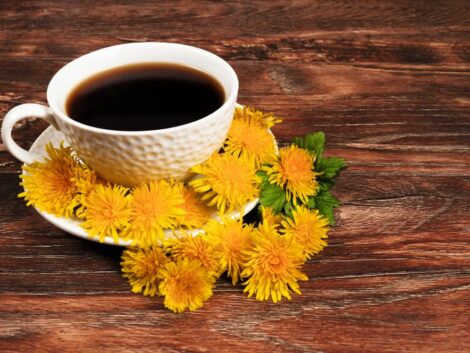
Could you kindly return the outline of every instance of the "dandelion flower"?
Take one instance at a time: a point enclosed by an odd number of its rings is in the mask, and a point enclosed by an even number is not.
[[[274,137],[267,129],[267,128],[256,123],[250,123],[250,121],[245,119],[234,119],[231,126],[223,149],[228,153],[234,154],[236,156],[241,156],[253,160],[257,167],[266,162],[271,162],[275,160],[276,156],[276,143]]]
[[[81,225],[91,236],[98,236],[103,243],[105,236],[112,236],[115,242],[119,242],[119,232],[129,225],[130,211],[128,206],[130,195],[128,195],[129,190],[122,186],[117,185],[111,186],[98,185],[89,195],[86,202],[87,206],[83,213],[84,220]]]
[[[213,210],[202,201],[197,193],[193,189],[188,187],[183,187],[183,194],[184,202],[182,206],[186,214],[179,220],[178,225],[180,225],[189,228],[199,228],[203,226],[207,221],[210,217],[213,212]]]
[[[183,207],[184,201],[182,191],[182,184],[168,181],[163,179],[155,181],[135,187],[129,205],[131,213],[130,224],[123,233],[123,237],[132,241],[134,245],[142,247],[149,247],[155,245],[164,239],[164,229],[173,229],[178,220],[185,214]]]
[[[233,286],[239,281],[245,259],[244,252],[250,248],[251,244],[251,235],[254,228],[250,225],[243,224],[241,220],[235,220],[228,218],[224,218],[222,223],[215,220],[209,221],[204,229],[206,231],[208,242],[213,245],[215,254],[219,259],[222,272],[227,271],[232,280]]]
[[[227,211],[229,212],[244,205],[247,202],[256,198],[259,193],[257,186],[256,170],[254,164],[246,158],[241,157],[239,158],[233,155],[215,153],[203,164],[193,167],[192,171],[201,175],[200,177],[189,182],[196,192],[203,193],[202,200],[208,200],[209,207],[216,205],[219,212],[223,214]]]
[[[95,190],[98,185],[106,185],[105,180],[100,179],[96,172],[84,164],[83,163],[82,168],[77,175],[71,180],[76,184],[78,196],[78,202],[79,204],[75,211],[76,215],[79,219],[84,219],[85,215],[85,211],[87,206],[87,200],[90,194]]]
[[[245,265],[246,267],[242,273],[242,277],[249,277],[244,283],[246,286],[243,292],[247,292],[249,297],[255,295],[257,300],[268,300],[270,299],[274,302],[278,302],[284,297],[291,299],[290,293],[293,292],[300,294],[298,280],[308,280],[307,276],[299,270],[303,264],[303,255],[301,247],[286,237],[281,237],[276,229],[266,221],[255,230],[253,239],[254,245],[246,254],[248,259]]]
[[[195,236],[188,234],[184,234],[183,236],[179,236],[168,240],[165,243],[167,249],[172,255],[175,260],[178,260],[186,258],[193,260],[198,260],[207,270],[211,271],[215,274],[220,274],[219,267],[219,259],[216,253],[215,253],[213,245],[210,243],[205,235],[199,234]]]
[[[159,278],[161,281],[159,285],[159,289],[164,298],[164,305],[171,310],[180,313],[188,309],[192,311],[202,307],[204,302],[212,296],[212,290],[214,286],[215,278],[199,261],[185,258],[174,262],[169,262],[163,267],[159,273]]]
[[[253,124],[258,124],[266,129],[270,128],[276,124],[281,122],[282,120],[274,116],[273,113],[264,113],[260,111],[250,107],[238,107],[235,109],[234,120],[245,120]]]
[[[299,207],[293,211],[292,218],[286,218],[282,223],[283,229],[281,230],[287,237],[291,237],[294,241],[302,246],[304,255],[304,260],[308,260],[315,254],[321,251],[327,244],[326,240],[329,229],[328,224],[329,224],[328,219],[321,216],[317,210],[310,210],[305,207]]]
[[[269,178],[269,182],[273,183],[285,188],[288,202],[292,199],[295,205],[299,198],[303,203],[307,203],[308,197],[313,196],[317,193],[319,187],[316,178],[317,173],[313,172],[313,165],[315,158],[307,151],[296,146],[292,145],[279,150],[279,159],[270,166],[264,168]]]
[[[270,224],[271,224],[277,228],[281,225],[282,218],[281,214],[276,214],[271,207],[260,206],[261,216],[261,218],[262,222],[266,222]]]
[[[160,270],[168,260],[160,247],[154,247],[152,248],[130,248],[123,251],[121,264],[123,277],[128,279],[129,282],[134,293],[143,293],[143,295],[152,297],[159,293],[158,290],[158,274]]]
[[[17,196],[24,197],[27,201],[27,205],[33,205],[42,211],[58,216],[72,217],[74,213],[74,209],[79,205],[78,188],[74,179],[79,175],[83,168],[78,160],[72,155],[72,151],[70,147],[64,147],[63,142],[58,148],[54,148],[50,143],[46,145],[47,156],[43,161],[30,164],[23,167],[26,174],[21,175],[22,181],[21,185],[23,186],[25,191]]]

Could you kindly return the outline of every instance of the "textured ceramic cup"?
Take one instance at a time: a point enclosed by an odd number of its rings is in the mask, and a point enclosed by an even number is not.
[[[117,183],[130,186],[156,179],[172,177],[178,179],[185,179],[190,176],[189,169],[193,166],[206,160],[210,155],[221,147],[230,127],[236,103],[238,91],[238,80],[236,74],[230,65],[218,56],[202,49],[181,44],[148,42],[126,44],[109,47],[89,53],[69,63],[57,72],[50,82],[47,91],[47,99],[49,107],[37,104],[23,104],[13,108],[6,114],[2,126],[2,138],[7,149],[17,158],[27,164],[39,159],[35,155],[19,147],[12,138],[11,133],[15,123],[26,117],[37,117],[45,120],[65,135],[66,140],[76,151],[79,156],[105,179]],[[159,62],[179,64],[192,67],[203,71],[216,78],[221,84],[225,92],[225,103],[211,115],[187,124],[165,129],[146,131],[122,131],[102,129],[83,124],[68,117],[65,110],[65,102],[70,92],[85,79],[105,70],[125,65],[151,62]]]

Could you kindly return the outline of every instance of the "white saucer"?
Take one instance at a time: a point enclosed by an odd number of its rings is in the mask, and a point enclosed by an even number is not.
[[[99,242],[99,237],[89,236],[87,232],[80,226],[81,221],[77,219],[70,219],[62,217],[58,217],[42,211],[35,208],[40,215],[49,222],[68,233],[87,240]],[[34,154],[42,157],[46,156],[45,146],[47,143],[51,143],[55,146],[59,146],[61,141],[65,141],[64,135],[60,132],[56,130],[51,126],[46,129],[35,141],[29,151]],[[244,212],[242,213],[235,211],[226,215],[234,219],[242,217],[252,210],[257,204],[260,199],[256,198],[243,206]],[[103,243],[111,245],[126,246],[130,246],[130,241],[126,241],[121,239],[117,242],[114,241],[112,237],[107,236],[104,239]],[[200,229],[194,229],[188,232],[193,235],[195,235],[203,231]],[[165,230],[165,235],[168,237],[173,237],[174,235],[173,231]],[[211,217],[211,218],[220,220],[219,216],[214,212]]]

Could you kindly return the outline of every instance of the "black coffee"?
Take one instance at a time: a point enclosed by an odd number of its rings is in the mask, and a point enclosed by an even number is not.
[[[104,71],[83,81],[71,92],[66,102],[66,111],[69,117],[84,124],[105,129],[131,131],[139,131],[161,129],[186,124],[202,118],[217,110],[224,102],[225,97],[223,88],[217,80],[204,72],[190,67],[172,64],[154,63],[146,63],[123,66]]]

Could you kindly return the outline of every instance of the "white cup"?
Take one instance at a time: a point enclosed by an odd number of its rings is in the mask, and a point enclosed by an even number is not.
[[[111,182],[129,186],[161,178],[187,179],[190,175],[189,168],[202,162],[221,147],[228,132],[233,117],[239,86],[236,74],[231,66],[218,56],[202,49],[181,44],[148,42],[117,45],[92,52],[76,59],[66,65],[56,73],[48,85],[47,96],[49,107],[38,104],[23,104],[15,107],[6,114],[2,126],[2,139],[9,152],[24,163],[30,163],[41,158],[17,146],[12,138],[11,133],[15,123],[27,117],[37,117],[45,120],[64,134],[67,143],[71,145],[81,159],[95,170],[102,177]],[[218,80],[225,91],[225,103],[210,115],[190,123],[165,129],[146,131],[121,131],[98,128],[83,124],[72,119],[66,114],[65,105],[66,100],[72,90],[87,78],[105,70],[125,65],[151,62],[172,63],[192,67],[205,72]]]

